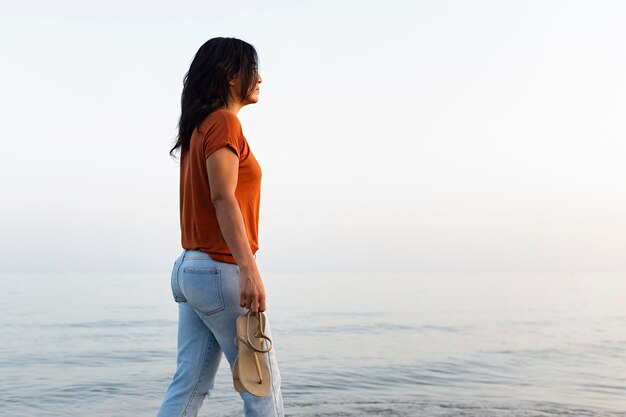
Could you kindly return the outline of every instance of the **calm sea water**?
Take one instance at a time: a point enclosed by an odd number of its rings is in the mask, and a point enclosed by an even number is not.
[[[500,274],[265,274],[264,279],[268,293],[268,307],[282,379],[286,414],[290,416],[590,416],[626,416],[626,275]],[[0,274],[0,416],[13,417],[50,416],[129,417],[154,416],[175,369],[177,309],[169,290],[169,270],[159,275],[117,274],[48,275]],[[213,393],[205,400],[200,417],[241,415],[242,401],[233,388],[229,368],[224,358]]]

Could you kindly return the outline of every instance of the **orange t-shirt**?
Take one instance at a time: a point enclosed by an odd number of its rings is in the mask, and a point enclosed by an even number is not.
[[[253,254],[258,250],[258,227],[260,200],[261,169],[250,148],[243,134],[240,122],[235,114],[225,109],[217,109],[208,115],[193,131],[188,152],[181,157],[180,172],[180,212],[182,247],[186,249],[199,250],[206,253],[214,260],[235,264],[236,263],[222,235],[211,199],[206,163],[207,158],[214,152],[225,146],[230,147],[237,155],[239,159],[238,179],[235,196],[241,210],[249,243]]]

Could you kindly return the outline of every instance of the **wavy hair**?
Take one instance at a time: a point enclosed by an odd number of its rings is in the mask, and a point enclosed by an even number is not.
[[[181,158],[188,151],[192,134],[200,122],[206,118],[211,112],[218,108],[226,107],[231,96],[230,91],[229,81],[235,77],[241,80],[239,94],[243,101],[255,90],[258,79],[258,56],[256,50],[251,44],[235,38],[223,37],[217,37],[209,40],[202,45],[194,56],[189,69],[184,78],[181,99],[181,113],[178,125],[178,133],[175,144],[170,151],[172,158],[179,152]]]

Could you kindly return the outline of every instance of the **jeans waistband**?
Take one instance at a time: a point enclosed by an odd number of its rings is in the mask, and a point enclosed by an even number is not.
[[[183,249],[182,254],[181,252],[180,258],[181,260],[188,259],[208,260],[212,260],[212,259],[207,253],[197,250]]]
[[[208,260],[212,260],[216,262],[220,262],[216,260],[215,260],[208,255],[207,253],[197,250],[183,249],[183,250],[179,258],[182,260],[187,259]],[[255,259],[257,258],[256,254],[252,255]]]

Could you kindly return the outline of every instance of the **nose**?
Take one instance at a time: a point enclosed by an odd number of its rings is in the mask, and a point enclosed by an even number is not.
[[[260,74],[258,74],[258,83],[261,83],[262,82],[262,78]]]

